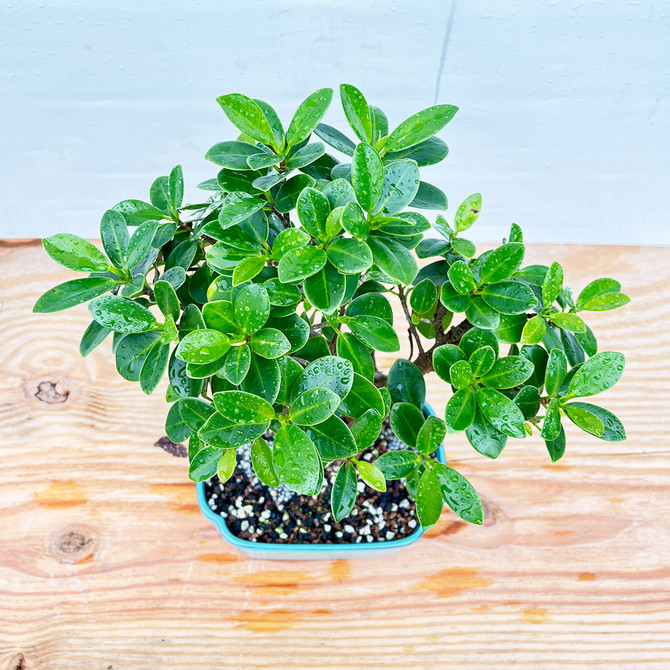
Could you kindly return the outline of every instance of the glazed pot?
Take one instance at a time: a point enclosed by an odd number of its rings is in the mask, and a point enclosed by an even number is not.
[[[210,508],[207,501],[204,481],[196,484],[198,504],[203,514],[219,531],[222,536],[242,554],[251,558],[277,560],[328,560],[362,558],[378,557],[390,554],[417,541],[423,533],[420,525],[407,537],[382,542],[329,544],[319,543],[286,544],[254,542],[235,536],[228,527],[225,519]],[[443,445],[440,445],[436,453],[439,462],[446,463]],[[435,415],[429,404],[424,404],[424,413],[428,416]]]

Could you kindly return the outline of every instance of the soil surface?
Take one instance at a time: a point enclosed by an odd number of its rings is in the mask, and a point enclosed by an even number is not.
[[[216,476],[204,484],[209,507],[225,519],[230,530],[237,537],[254,542],[280,544],[310,544],[314,543],[337,544],[380,542],[403,538],[414,532],[418,526],[414,502],[410,497],[402,480],[388,481],[386,492],[380,493],[366,486],[359,480],[357,501],[351,515],[338,523],[333,520],[330,508],[330,490],[340,463],[325,465],[324,480],[329,483],[324,486],[320,495],[315,497],[299,495],[283,486],[272,488],[265,485],[256,477],[251,466],[248,445],[238,449],[238,463],[234,474],[223,486]],[[373,461],[381,454],[389,450],[408,449],[393,434],[386,421],[377,442],[358,456],[359,460]],[[272,443],[272,436],[267,436],[268,441]]]

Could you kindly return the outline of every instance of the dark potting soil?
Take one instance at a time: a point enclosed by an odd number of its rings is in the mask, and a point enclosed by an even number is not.
[[[307,544],[314,543],[337,544],[380,542],[403,538],[415,531],[418,525],[415,504],[409,495],[402,480],[388,481],[386,493],[377,492],[359,481],[357,502],[350,515],[338,523],[334,521],[330,508],[330,490],[339,465],[327,464],[324,469],[324,480],[329,483],[322,488],[321,494],[315,497],[300,495],[282,486],[274,488],[265,486],[254,474],[250,461],[250,449],[246,446],[238,449],[238,464],[232,477],[223,486],[217,476],[205,483],[205,492],[210,508],[225,519],[228,527],[235,536],[252,542],[282,544]],[[361,453],[358,460],[372,461],[386,451],[408,448],[392,434],[389,424],[385,422],[376,443]]]

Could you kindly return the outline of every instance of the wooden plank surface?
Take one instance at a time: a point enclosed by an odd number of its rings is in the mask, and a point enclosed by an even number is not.
[[[32,303],[45,289],[71,276],[47,259],[37,241],[6,241],[0,245],[0,648],[0,670],[101,670],[277,668],[522,668],[527,670],[592,667],[660,669],[670,668],[670,463],[670,248],[529,246],[528,262],[561,261],[569,285],[578,291],[595,276],[615,276],[634,300],[620,311],[592,315],[590,321],[603,348],[625,352],[627,369],[620,384],[603,396],[603,403],[624,420],[628,441],[610,445],[568,427],[568,452],[561,462],[552,466],[539,438],[511,442],[497,462],[475,454],[462,437],[447,436],[446,454],[473,483],[486,502],[485,526],[468,527],[447,512],[421,542],[381,561],[266,562],[241,558],[200,514],[184,460],[154,445],[162,437],[165,408],[162,391],[149,398],[116,374],[107,343],[84,360],[76,346],[89,317],[84,307],[53,315],[32,315]],[[429,377],[429,400],[440,415],[449,396],[444,383]]]

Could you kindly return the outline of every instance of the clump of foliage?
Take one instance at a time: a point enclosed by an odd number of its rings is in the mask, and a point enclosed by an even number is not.
[[[241,133],[236,140],[214,144],[205,157],[220,168],[217,176],[199,185],[209,196],[195,204],[184,204],[181,166],[153,181],[149,202],[123,200],[103,215],[100,230],[104,253],[86,240],[66,233],[44,239],[44,248],[56,262],[87,275],[55,287],[38,299],[35,312],[54,312],[88,301],[92,320],[81,340],[80,351],[85,357],[111,333],[118,372],[150,394],[168,371],[166,434],[175,442],[189,441],[190,478],[200,482],[217,474],[224,482],[234,473],[238,448],[247,444],[258,479],[270,486],[282,484],[301,494],[317,495],[323,487],[323,463],[340,462],[331,497],[334,517],[341,521],[356,504],[358,476],[373,489],[384,491],[388,480],[404,478],[424,529],[436,523],[444,502],[467,522],[482,523],[482,503],[469,481],[434,456],[447,432],[464,431],[475,451],[497,459],[510,437],[522,439],[538,430],[553,462],[565,453],[564,417],[595,437],[612,442],[626,439],[622,424],[610,411],[582,400],[610,388],[621,377],[625,359],[620,353],[598,352],[596,338],[579,313],[613,309],[630,301],[614,278],[595,279],[574,298],[559,264],[525,266],[522,231],[515,223],[501,246],[476,256],[475,244],[461,236],[480,216],[481,195],[471,195],[456,210],[451,224],[439,213],[433,223],[416,210],[447,210],[447,198],[439,188],[421,180],[420,169],[445,159],[448,146],[436,136],[458,111],[453,105],[437,105],[414,114],[390,132],[387,117],[351,85],[340,86],[341,102],[355,140],[321,121],[334,95],[328,87],[314,92],[299,106],[286,131],[272,106],[237,93],[218,97],[218,104]],[[376,368],[375,353],[400,350],[390,299],[399,301],[407,321],[410,357],[397,359],[387,376]],[[452,392],[444,419],[424,414],[425,375],[434,370]],[[356,457],[376,440],[387,415],[395,435],[409,448],[385,453],[372,464]],[[269,429],[275,433],[272,448],[262,437]],[[419,269],[416,258],[433,260]]]

